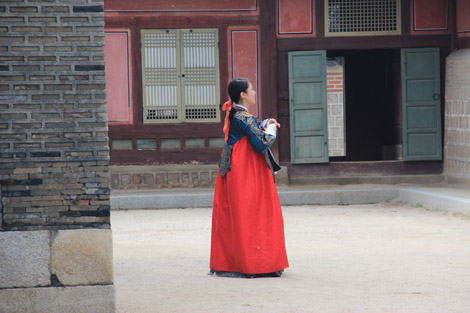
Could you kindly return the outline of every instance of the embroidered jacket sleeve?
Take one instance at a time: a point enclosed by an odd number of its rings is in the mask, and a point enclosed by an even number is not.
[[[231,123],[235,122],[239,126],[235,128],[231,139],[236,139],[236,137],[240,138],[246,135],[249,139],[252,147],[254,151],[260,153],[264,153],[274,142],[276,137],[275,132],[263,132],[255,118],[250,114],[246,112],[242,111],[238,111],[234,116]]]

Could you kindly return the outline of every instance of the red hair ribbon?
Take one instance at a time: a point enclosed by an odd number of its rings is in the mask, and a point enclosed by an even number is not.
[[[223,131],[225,135],[225,142],[229,141],[228,140],[229,131],[230,119],[229,121],[230,109],[231,111],[233,104],[231,100],[227,101],[223,104],[222,109],[222,110],[227,112],[226,113],[224,124]]]

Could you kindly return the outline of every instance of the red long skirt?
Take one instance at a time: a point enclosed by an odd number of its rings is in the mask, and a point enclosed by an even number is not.
[[[264,155],[257,153],[251,148],[248,137],[243,137],[233,146],[231,169],[223,178],[218,174],[215,190],[213,205],[211,251],[210,268],[216,271],[225,271],[252,274],[272,273],[289,267],[285,247],[283,218],[279,200],[272,172],[266,162]]]

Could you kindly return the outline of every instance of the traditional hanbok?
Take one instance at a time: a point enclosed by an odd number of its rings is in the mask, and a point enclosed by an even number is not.
[[[227,141],[223,151],[216,183],[213,205],[211,249],[210,267],[212,272],[218,273],[222,272],[252,274],[259,274],[276,273],[280,274],[288,266],[285,244],[283,218],[280,204],[275,184],[273,171],[278,169],[268,149],[276,139],[275,131],[263,131],[256,120],[243,106],[237,105],[237,110],[230,123]]]

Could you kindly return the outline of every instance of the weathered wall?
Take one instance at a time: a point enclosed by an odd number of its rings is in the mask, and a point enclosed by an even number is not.
[[[217,177],[218,169],[218,165],[208,165],[199,164],[195,165],[171,165],[149,166],[110,166],[111,178],[111,186],[113,190],[124,189],[153,189],[176,188],[203,188],[214,187]]]
[[[452,183],[463,183],[470,184],[470,79],[470,49],[458,50],[447,57],[446,62],[446,88],[445,111],[444,156],[444,173],[446,181]]]
[[[328,114],[327,112],[328,120],[328,143],[329,147],[328,152],[329,156],[342,156],[346,155],[344,129],[345,129],[344,122],[345,118],[344,117],[345,112],[344,107],[344,80],[343,71],[344,67],[336,61],[330,60],[327,63],[327,100]]]
[[[111,180],[111,186],[114,191],[129,189],[151,189],[160,190],[170,188],[213,188],[216,182],[218,170],[218,165],[189,164],[187,165],[170,165],[148,166],[110,166]],[[288,185],[288,168],[284,166],[275,176],[276,185]]]
[[[114,294],[112,264],[112,245],[109,218],[109,154],[107,130],[104,53],[104,21],[102,0],[60,0],[38,1],[13,0],[0,2],[0,183],[2,187],[2,200],[0,234],[0,312],[114,312]]]

